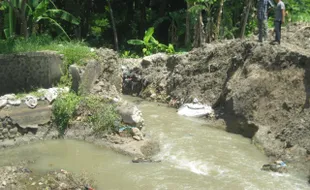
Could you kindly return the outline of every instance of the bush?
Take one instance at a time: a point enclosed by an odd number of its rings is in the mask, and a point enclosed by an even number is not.
[[[120,121],[120,117],[116,110],[116,105],[111,102],[108,101],[101,98],[97,97],[90,96],[85,99],[85,104],[86,108],[89,113],[89,115],[87,119],[93,126],[95,133],[100,134],[107,132],[111,133],[116,131],[117,123],[121,122]]]
[[[68,94],[63,94],[59,97],[57,98],[53,104],[52,112],[53,114],[53,121],[56,125],[59,132],[59,135],[62,136],[64,135],[69,123],[72,118],[76,115],[77,107],[80,101],[80,97],[73,93],[66,93]]]

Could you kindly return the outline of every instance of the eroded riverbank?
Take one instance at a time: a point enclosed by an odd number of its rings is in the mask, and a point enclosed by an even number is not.
[[[10,158],[23,159],[36,158],[36,162],[28,166],[31,170],[43,173],[52,170],[64,169],[74,173],[86,173],[90,178],[94,179],[98,189],[216,189],[309,189],[305,179],[299,177],[297,173],[278,174],[261,171],[260,167],[269,161],[249,140],[239,135],[231,134],[215,128],[205,120],[181,117],[176,114],[176,110],[162,105],[139,100],[139,107],[142,111],[145,119],[146,129],[146,135],[160,141],[161,151],[154,159],[161,159],[162,163],[142,164],[133,164],[130,157],[120,155],[108,149],[79,141],[65,140],[48,141],[1,151],[1,165]],[[137,99],[128,98],[132,101]]]

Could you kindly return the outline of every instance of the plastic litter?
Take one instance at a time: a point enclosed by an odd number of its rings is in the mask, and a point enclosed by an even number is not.
[[[187,103],[182,105],[178,110],[178,114],[181,115],[191,117],[200,117],[212,114],[214,112],[211,106],[206,105],[202,104],[199,103],[198,99],[195,98],[193,101],[193,103]]]
[[[30,108],[32,109],[36,107],[38,103],[37,100],[37,98],[33,96],[29,95],[27,96],[26,96],[25,100],[25,104]]]

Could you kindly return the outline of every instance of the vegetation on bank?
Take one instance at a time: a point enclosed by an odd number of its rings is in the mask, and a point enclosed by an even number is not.
[[[116,110],[116,105],[112,103],[105,99],[95,96],[85,96],[81,97],[73,93],[66,93],[68,94],[63,94],[54,101],[52,110],[53,116],[53,122],[55,123],[60,136],[63,136],[70,125],[70,122],[74,120],[79,116],[85,121],[91,124],[95,133],[100,134],[106,133],[115,132],[116,128],[118,124],[121,120],[119,115]]]
[[[0,3],[0,39],[11,41],[15,40],[20,41],[17,37],[22,37],[25,39],[42,35],[52,36],[53,39],[70,40],[84,40],[92,47],[103,47],[113,48],[117,51],[122,52],[123,56],[130,56],[143,55],[155,52],[159,49],[166,51],[171,51],[172,49],[189,49],[193,47],[198,47],[205,42],[210,42],[222,39],[229,39],[241,37],[257,32],[257,28],[256,5],[258,0],[246,0],[242,1],[230,0],[183,0],[179,1],[165,0],[152,1],[146,0],[129,0],[125,1],[115,0],[100,1],[102,0],[87,1],[59,0],[55,1],[49,0],[36,0],[32,1],[20,0],[2,0]],[[306,21],[310,22],[310,0],[283,0],[286,6],[286,10],[288,14],[286,22]],[[154,29],[154,40],[150,40],[145,41],[145,31],[153,27]],[[21,47],[13,49],[2,47],[0,49],[0,53],[6,52],[25,51]],[[269,18],[271,25],[273,20],[274,10],[269,11]],[[127,44],[132,39],[139,39],[142,40]],[[154,42],[151,49],[148,46],[149,42]],[[143,50],[141,55],[141,45]],[[64,42],[60,42],[65,46]],[[80,47],[79,43],[76,44]]]
[[[52,110],[53,116],[52,120],[55,123],[58,130],[60,136],[64,136],[65,132],[69,125],[69,123],[76,115],[77,111],[77,107],[79,103],[81,98],[74,93],[66,93],[57,98],[53,104]]]

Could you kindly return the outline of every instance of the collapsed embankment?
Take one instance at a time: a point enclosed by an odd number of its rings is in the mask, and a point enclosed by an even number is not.
[[[123,92],[130,94],[135,94],[154,101],[169,102],[174,105],[190,102],[197,97],[201,102],[211,105],[218,111],[217,117],[225,119],[227,131],[240,134],[253,139],[254,143],[264,151],[269,157],[282,159],[290,164],[308,172],[310,167],[310,111],[309,107],[310,87],[310,27],[297,25],[289,27],[284,33],[284,42],[280,45],[261,44],[251,40],[235,40],[214,44],[208,44],[201,48],[195,49],[188,53],[168,56],[164,54],[158,54],[140,59],[123,60],[124,78],[124,87]]]

